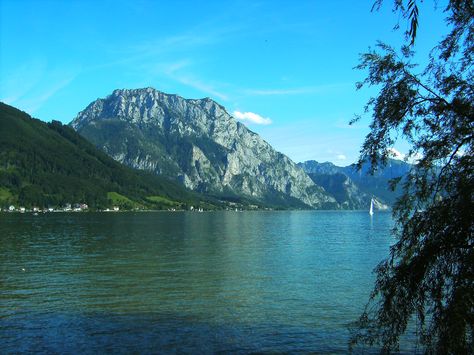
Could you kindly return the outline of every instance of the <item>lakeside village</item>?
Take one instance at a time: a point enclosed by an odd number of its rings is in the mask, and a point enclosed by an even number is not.
[[[51,207],[45,208],[33,207],[30,209],[23,207],[18,207],[14,205],[10,205],[9,207],[0,210],[2,212],[9,212],[14,213],[12,212],[25,213],[29,212],[36,213],[59,212],[84,212],[89,210],[88,205],[83,203],[81,204],[76,204],[72,205],[68,203],[61,207]],[[120,211],[119,207],[113,207],[113,211]]]
[[[98,212],[117,212],[124,211],[128,212],[133,211],[137,212],[152,211],[147,209],[142,209],[136,208],[132,210],[125,209],[121,210],[119,206],[113,206],[112,208],[108,208],[100,210],[93,209],[89,209],[88,205],[84,203],[72,205],[68,203],[61,207],[52,207],[44,208],[34,207],[29,209],[24,207],[17,207],[14,205],[10,205],[9,207],[2,209],[0,207],[0,212],[17,213],[32,213],[36,214],[41,213],[68,212],[87,212],[91,211]],[[189,206],[188,211],[197,212],[204,212],[205,210],[201,207]],[[227,207],[225,210],[238,212],[242,212],[244,208],[231,208]],[[170,208],[164,211],[185,211],[182,209]],[[253,206],[252,204],[251,209],[259,209],[258,206]],[[269,208],[265,208],[265,210],[272,210]]]
[[[120,212],[120,206],[115,206],[101,210],[90,210],[87,204],[84,203],[72,205],[68,203],[61,207],[52,207],[44,208],[34,207],[30,209],[23,207],[17,207],[14,205],[10,205],[8,208],[0,209],[0,212],[19,213],[42,213],[65,212],[87,212],[91,211],[100,212]],[[145,211],[137,208],[133,211]],[[177,211],[173,208],[168,211]],[[203,209],[199,209],[200,212]]]

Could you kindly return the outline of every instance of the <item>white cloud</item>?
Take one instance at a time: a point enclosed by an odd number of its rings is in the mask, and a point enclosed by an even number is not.
[[[389,157],[392,158],[405,161],[411,164],[415,164],[419,162],[419,160],[423,158],[422,154],[418,152],[413,152],[410,154],[406,154],[402,153],[394,148],[390,148],[388,149],[389,153]]]
[[[347,158],[344,154],[340,154],[336,156],[336,159],[339,160],[346,160]]]
[[[255,113],[250,112],[246,112],[234,111],[233,116],[237,119],[244,121],[250,122],[255,124],[264,125],[268,125],[272,123],[271,119],[263,117]]]
[[[421,153],[417,152],[413,154],[412,155],[407,157],[407,161],[412,164],[417,164],[423,157],[423,155]]]
[[[400,160],[404,160],[405,156],[405,154],[404,154],[392,147],[388,149],[390,159],[391,158],[392,158]]]

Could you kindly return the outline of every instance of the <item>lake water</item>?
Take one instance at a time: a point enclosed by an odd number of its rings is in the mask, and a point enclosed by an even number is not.
[[[198,213],[185,212],[121,213],[53,213],[36,216],[29,214],[0,214],[0,353],[27,352],[60,353],[219,353],[286,352],[347,353],[348,326],[361,312],[374,282],[372,270],[388,253],[388,248],[394,241],[389,232],[393,224],[389,213],[381,213],[371,217],[365,212],[284,211],[280,212],[220,212]]]

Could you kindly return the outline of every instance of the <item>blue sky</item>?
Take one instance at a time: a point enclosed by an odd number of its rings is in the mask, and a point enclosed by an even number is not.
[[[0,100],[17,107],[44,121],[57,120],[68,123],[93,100],[106,96],[117,88],[151,87],[188,98],[212,97],[276,148],[297,162],[312,159],[346,165],[355,161],[368,128],[369,116],[350,128],[348,123],[363,107],[373,90],[355,91],[355,83],[364,78],[364,73],[353,69],[357,64],[359,54],[379,40],[396,45],[402,43],[402,31],[394,32],[393,27],[399,20],[402,30],[408,26],[398,13],[392,13],[392,1],[388,0],[379,12],[371,12],[372,1],[359,0],[305,1],[162,1],[132,0],[128,1],[58,0],[41,1],[0,0]],[[435,11],[432,1],[420,3],[420,26],[416,49],[421,53],[420,60],[446,30],[440,10]],[[396,148],[402,151],[407,149],[401,142]],[[442,8],[444,1],[439,1],[438,7]]]

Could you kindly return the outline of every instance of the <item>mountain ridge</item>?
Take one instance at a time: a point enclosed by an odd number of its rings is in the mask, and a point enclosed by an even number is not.
[[[117,89],[105,98],[94,101],[78,114],[71,124],[74,129],[119,162],[132,167],[153,172],[179,181],[189,188],[199,192],[224,196],[242,196],[266,203],[277,203],[293,207],[334,208],[338,206],[336,200],[321,187],[313,182],[307,174],[285,155],[274,150],[265,140],[232,117],[223,106],[208,98],[202,99],[186,99],[174,94],[167,94],[152,88],[143,89]]]
[[[334,190],[341,198],[335,198],[341,206],[359,206],[355,208],[362,208],[367,206],[371,198],[376,198],[380,207],[384,206],[388,207],[393,205],[401,192],[398,188],[393,192],[389,187],[389,182],[393,179],[406,176],[412,167],[412,165],[402,160],[396,159],[389,159],[386,166],[380,166],[376,168],[373,174],[370,174],[371,166],[369,163],[364,163],[359,171],[356,163],[341,167],[329,162],[320,163],[314,160],[297,163],[315,182],[319,183],[328,190],[334,194]],[[338,188],[334,187],[338,184]]]

